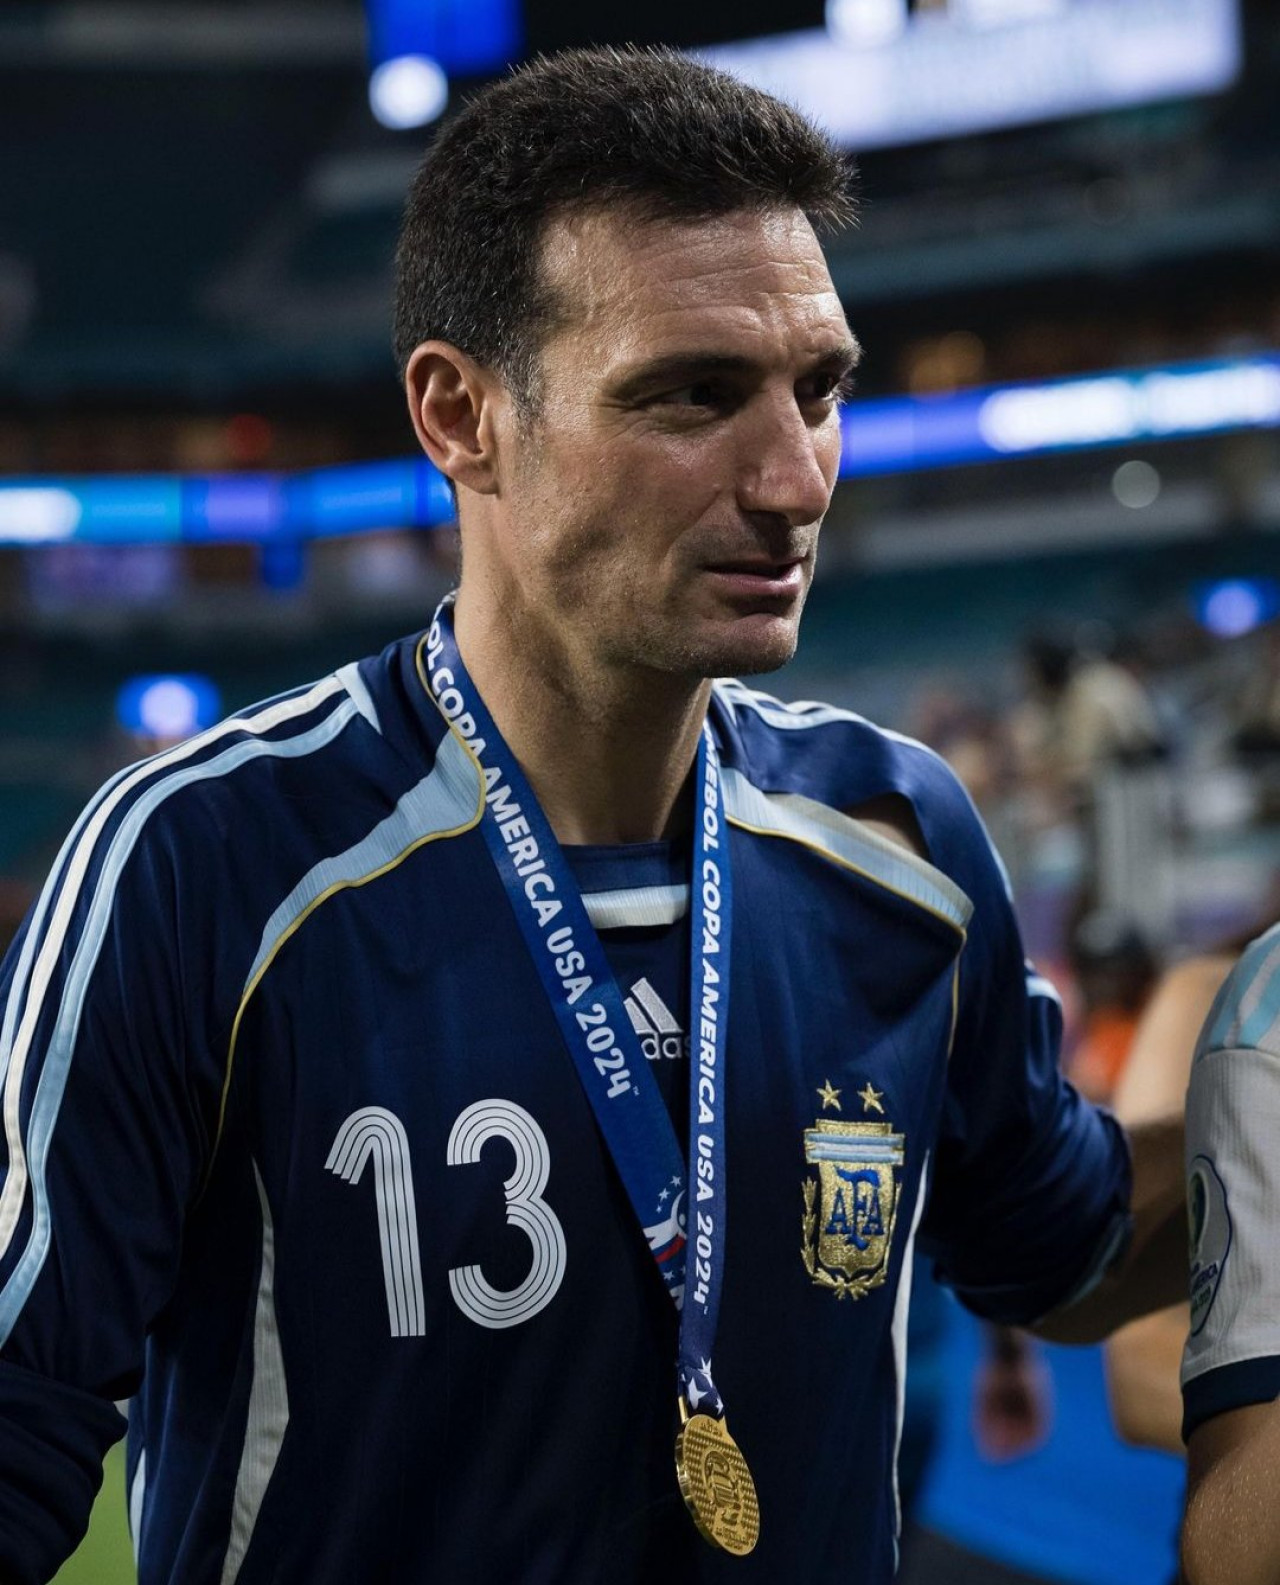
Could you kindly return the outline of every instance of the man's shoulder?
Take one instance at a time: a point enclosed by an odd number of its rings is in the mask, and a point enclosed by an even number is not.
[[[435,740],[429,730],[433,709],[415,717],[404,679],[412,676],[412,640],[402,640],[370,660],[344,665],[320,679],[249,705],[200,733],[121,771],[101,790],[82,818],[80,841],[92,836],[96,850],[111,847],[114,867],[135,854],[164,855],[173,871],[241,885],[250,877],[270,889],[271,876],[349,849],[392,815],[435,770],[443,723]]]
[[[316,680],[260,700],[230,714],[210,728],[139,763],[130,779],[147,788],[146,801],[179,817],[200,807],[253,804],[261,818],[273,818],[283,812],[271,806],[296,798],[301,793],[323,796],[333,777],[347,783],[364,775],[375,780],[394,756],[388,752],[374,677],[365,663],[352,663]]]
[[[725,763],[764,794],[798,794],[840,814],[854,817],[926,860],[958,884],[975,904],[996,891],[1007,893],[1007,879],[970,798],[950,766],[933,749],[905,735],[880,726],[847,709],[813,701],[784,702],[732,679],[715,683],[714,695]]]
[[[966,799],[952,770],[936,752],[914,739],[881,726],[848,709],[810,700],[785,702],[731,678],[716,682],[713,694],[726,724],[730,759],[762,790],[797,792],[844,811],[896,795],[913,804],[939,805]]]
[[[1273,925],[1248,946],[1222,986],[1202,1030],[1194,1062],[1198,1066],[1204,1058],[1215,1052],[1255,1051],[1273,1059],[1280,1059],[1280,923]]]

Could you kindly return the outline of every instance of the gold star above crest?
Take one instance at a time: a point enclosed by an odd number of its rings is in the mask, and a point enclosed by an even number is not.
[[[882,1115],[884,1114],[884,1109],[881,1103],[883,1098],[883,1092],[876,1091],[868,1081],[863,1090],[856,1092],[863,1105],[864,1112],[874,1111]]]
[[[824,1085],[816,1091],[822,1101],[823,1109],[833,1108],[838,1111],[842,1109],[838,1100],[842,1090],[831,1087],[829,1080],[824,1080]]]

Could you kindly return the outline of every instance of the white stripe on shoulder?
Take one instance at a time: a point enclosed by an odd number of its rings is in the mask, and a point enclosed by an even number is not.
[[[751,709],[769,725],[785,731],[808,729],[838,722],[858,724],[886,740],[916,751],[943,767],[955,781],[958,789],[963,790],[951,767],[935,749],[913,737],[879,725],[852,711],[812,701],[782,702],[771,696],[748,688],[736,679],[725,679],[714,683],[716,694],[732,716],[736,716],[736,705],[743,705]],[[982,831],[992,860],[999,873],[1007,898],[1014,900],[1011,879],[1003,860],[975,811],[975,820]]]
[[[246,995],[270,957],[308,911],[325,895],[340,888],[358,886],[374,878],[433,837],[453,833],[476,823],[481,804],[481,783],[478,765],[455,732],[442,738],[431,772],[400,798],[392,812],[351,848],[320,861],[308,871],[276,908],[264,928],[257,954],[244,982]]]
[[[46,1257],[51,1234],[44,1171],[91,976],[107,931],[120,876],[148,819],[167,798],[189,784],[227,775],[259,756],[295,758],[314,752],[333,740],[356,714],[356,707],[332,676],[309,691],[274,701],[253,715],[231,718],[193,739],[149,760],[117,779],[90,809],[59,857],[56,876],[70,845],[64,878],[32,968],[25,1007],[15,1034],[5,1042],[4,1127],[9,1165],[0,1199],[0,1258],[9,1249],[30,1182],[33,1193],[33,1223],[27,1248],[0,1295],[0,1347],[6,1339]],[[70,930],[70,925],[96,848],[106,826],[130,793],[141,788],[110,840],[65,981],[28,1124],[28,1140],[22,1139],[20,1099],[35,1032]],[[272,739],[264,734],[309,715],[332,697],[337,705],[301,734]],[[223,737],[243,733],[243,737],[210,759],[184,764]]]
[[[717,695],[734,716],[738,706],[749,708],[769,724],[783,730],[800,730],[838,722],[846,722],[870,725],[865,718],[845,709],[814,701],[783,702],[765,693],[749,688],[736,679],[720,679],[713,686]]]
[[[640,887],[582,894],[589,921],[597,931],[628,927],[668,925],[683,917],[688,912],[689,888],[687,884]]]
[[[737,825],[768,835],[777,835],[806,844],[943,919],[963,933],[974,909],[971,900],[950,878],[930,864],[851,817],[799,794],[765,794],[755,787],[737,770],[727,766],[722,773],[727,817]]]
[[[714,683],[714,692],[735,718],[739,704],[749,708],[768,724],[783,730],[801,730],[837,723],[856,724],[887,740],[918,751],[929,758],[950,769],[945,760],[936,750],[920,740],[874,722],[856,712],[822,702],[805,700],[785,702],[767,694],[747,687],[736,679],[722,679]]]
[[[40,898],[19,961],[0,1034],[0,1067],[7,1073],[11,1057],[19,1006],[27,991],[32,959],[42,942],[57,955],[97,840],[106,824],[129,793],[151,777],[188,760],[216,740],[238,729],[259,734],[308,713],[341,690],[335,679],[328,678],[308,690],[270,700],[254,714],[231,718],[157,755],[124,768],[108,781],[86,808],[61,847]],[[57,942],[43,935],[46,915],[56,895],[58,903],[50,930]],[[59,891],[64,864],[66,868],[65,884]]]
[[[128,794],[150,778],[185,762],[222,737],[237,730],[261,734],[307,714],[341,691],[341,684],[332,676],[309,688],[271,698],[251,713],[231,718],[148,759],[122,768],[91,799],[61,846],[38,901],[24,942],[0,1029],[0,1074],[8,1074],[20,1006],[27,994],[32,961],[43,940],[48,945],[44,932],[46,918],[56,898],[57,908],[50,930],[59,936],[53,954],[60,950],[67,917],[73,909],[96,843],[111,816]],[[66,865],[66,885],[61,885]]]
[[[375,730],[381,733],[381,725],[373,699],[360,673],[358,663],[353,662],[339,668],[335,674],[355,703],[361,714]]]

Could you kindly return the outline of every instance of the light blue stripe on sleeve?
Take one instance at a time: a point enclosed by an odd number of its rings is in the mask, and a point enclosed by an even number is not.
[[[105,938],[120,876],[149,816],[170,794],[196,782],[226,775],[258,757],[298,758],[329,744],[357,713],[357,705],[348,698],[321,723],[298,737],[281,741],[250,740],[238,743],[209,761],[176,772],[151,787],[131,806],[110,844],[87,919],[74,956],[35,1095],[28,1126],[28,1151],[33,1201],[33,1224],[28,1244],[0,1295],[0,1348],[5,1344],[46,1260],[52,1234],[46,1182],[47,1160],[71,1063],[89,981]]]
[[[1227,981],[1227,991],[1213,1017],[1210,1043],[1212,1047],[1261,1047],[1280,1014],[1280,925],[1275,925],[1251,944]]]
[[[0,1087],[6,1081],[16,1031],[29,987],[32,962],[42,942],[47,914],[58,896],[67,862],[87,824],[100,806],[136,767],[131,765],[123,768],[110,779],[84,811],[64,841],[50,872],[50,878],[42,889],[23,944],[11,986],[0,1037]]]

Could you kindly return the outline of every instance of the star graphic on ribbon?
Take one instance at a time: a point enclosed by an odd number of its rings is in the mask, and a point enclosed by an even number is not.
[[[842,1110],[839,1099],[842,1090],[832,1087],[829,1080],[824,1080],[824,1085],[816,1091],[822,1101],[823,1109],[833,1108],[838,1111]]]
[[[883,1115],[884,1109],[881,1103],[883,1098],[883,1092],[876,1091],[868,1081],[863,1090],[856,1092],[859,1098],[863,1103],[864,1113],[872,1110]]]

